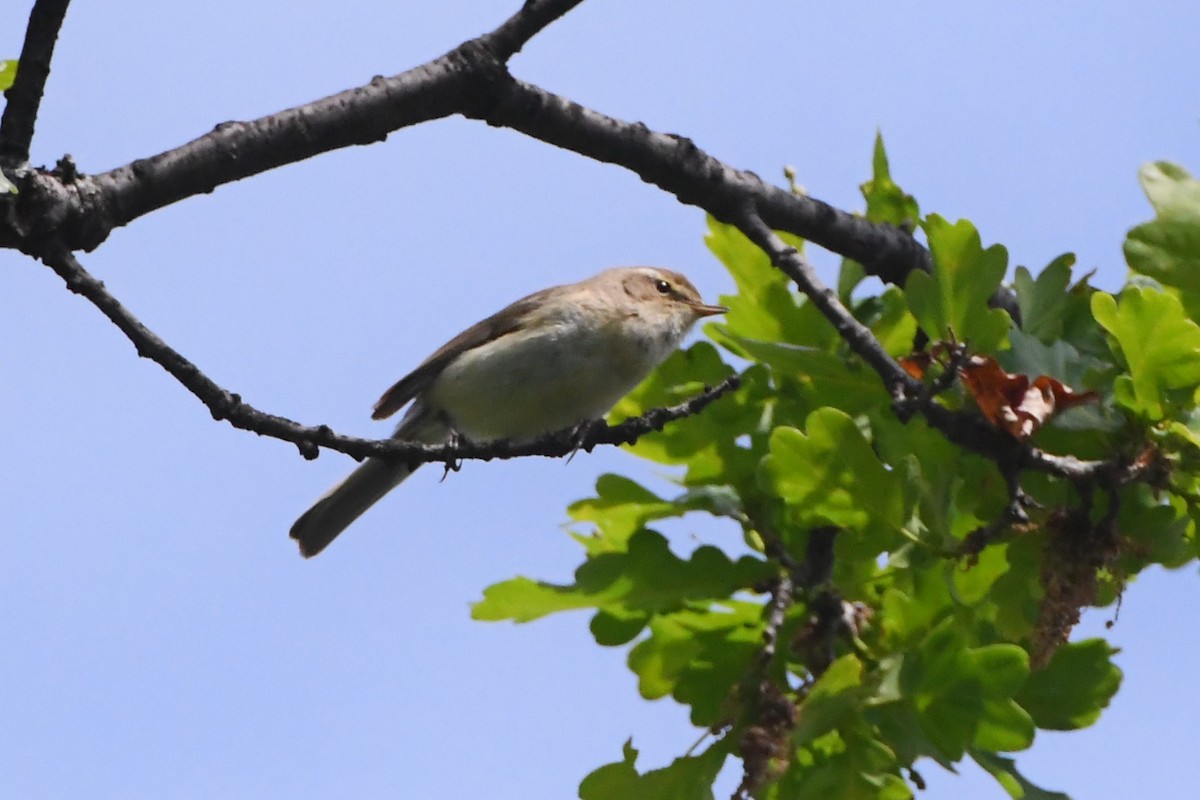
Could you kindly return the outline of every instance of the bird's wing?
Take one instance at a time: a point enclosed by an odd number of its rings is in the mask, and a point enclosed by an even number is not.
[[[414,370],[402,378],[384,393],[374,406],[372,418],[378,420],[387,418],[403,407],[430,384],[453,359],[464,352],[524,328],[530,321],[532,312],[539,306],[544,295],[551,290],[545,289],[518,300],[496,313],[468,328],[450,340],[426,359]]]

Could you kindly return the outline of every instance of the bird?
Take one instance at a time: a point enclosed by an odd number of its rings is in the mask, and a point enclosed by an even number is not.
[[[373,408],[372,419],[382,420],[408,406],[392,438],[418,443],[435,444],[464,439],[479,443],[503,439],[518,443],[600,419],[673,352],[699,319],[727,312],[727,307],[705,303],[695,287],[683,274],[660,266],[611,267],[577,283],[554,286],[528,295],[459,333],[384,392]],[[291,527],[290,534],[306,559],[320,553],[355,520],[414,471],[402,461],[369,458],[317,500]]]

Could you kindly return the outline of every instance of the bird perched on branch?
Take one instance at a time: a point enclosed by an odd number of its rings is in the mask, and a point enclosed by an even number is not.
[[[373,419],[384,419],[412,402],[393,435],[396,439],[431,444],[447,442],[457,435],[477,443],[502,439],[520,442],[599,419],[674,351],[698,319],[727,311],[724,307],[704,303],[694,285],[680,273],[657,267],[612,268],[577,283],[547,288],[521,299],[458,334],[385,392],[374,408]],[[340,533],[414,470],[402,462],[370,458],[322,497],[292,525],[290,534],[306,558],[319,553]]]

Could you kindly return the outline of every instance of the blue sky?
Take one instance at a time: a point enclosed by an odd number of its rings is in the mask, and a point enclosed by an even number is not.
[[[579,613],[520,626],[471,622],[468,606],[488,584],[519,574],[565,581],[580,555],[561,527],[568,502],[587,495],[599,473],[621,470],[667,493],[667,480],[618,451],[487,465],[472,463],[440,484],[435,469],[422,470],[319,559],[303,562],[285,534],[295,516],[351,466],[334,453],[306,463],[292,447],[215,424],[199,404],[43,266],[0,252],[0,424],[4,509],[0,564],[0,796],[27,798],[572,797],[583,774],[617,757],[630,735],[651,767],[683,752],[696,737],[679,706],[640,700],[623,651],[596,648]],[[777,181],[786,163],[815,197],[855,209],[877,127],[885,133],[895,177],[930,211],[968,219],[1034,271],[1067,249],[1108,289],[1124,281],[1120,244],[1127,229],[1150,216],[1135,179],[1142,162],[1165,158],[1200,172],[1200,6],[1187,2],[837,3],[590,0],[535,40],[512,64],[515,74],[604,112],[689,136],[720,159]],[[395,133],[384,144],[332,153],[192,199],[139,220],[83,260],[137,315],[221,383],[265,410],[363,435],[387,434],[368,414],[378,394],[452,334],[526,292],[616,264],[653,263],[684,270],[710,299],[733,285],[702,244],[703,215],[621,171],[479,123],[454,118]],[[73,4],[59,44],[32,158],[41,164],[70,152],[84,172],[101,171],[181,144],[227,119],[249,119],[414,66],[501,22],[518,0],[211,2],[183,7],[129,0]],[[1126,682],[1104,719],[1085,733],[1043,737],[1017,761],[1032,780],[1079,797],[1189,797],[1200,700],[1192,679],[1200,648],[1187,623],[1200,615],[1195,568],[1147,574],[1128,590],[1112,639]],[[926,763],[927,798],[1006,796],[976,769],[957,779]],[[10,3],[0,14],[0,58],[17,55],[29,3]],[[685,548],[692,537],[729,546],[738,532],[687,521],[669,530]],[[1090,613],[1081,634],[1101,633],[1112,610]],[[837,260],[815,250],[811,257],[828,277]]]

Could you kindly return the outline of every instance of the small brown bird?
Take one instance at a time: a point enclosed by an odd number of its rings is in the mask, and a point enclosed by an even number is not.
[[[384,393],[374,408],[373,419],[384,419],[412,402],[393,435],[396,439],[426,443],[444,443],[454,434],[476,442],[504,439],[523,441],[600,418],[676,349],[693,325],[703,317],[726,312],[724,307],[704,303],[692,283],[680,273],[656,267],[611,268],[581,282],[548,288],[521,299],[457,335]],[[402,463],[369,459],[323,496],[293,524],[290,534],[306,558],[317,554],[356,519],[413,471]]]

